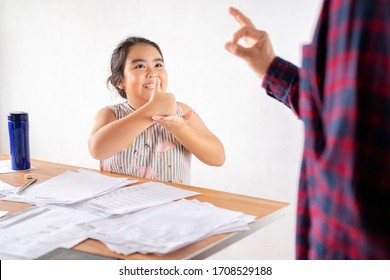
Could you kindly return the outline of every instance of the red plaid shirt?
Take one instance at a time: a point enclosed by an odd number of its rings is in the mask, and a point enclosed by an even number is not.
[[[289,106],[305,124],[305,140],[299,188],[296,246],[296,258],[301,259],[390,259],[390,0],[325,0],[312,43],[303,48],[302,70],[278,57],[272,63],[262,84],[268,94]]]

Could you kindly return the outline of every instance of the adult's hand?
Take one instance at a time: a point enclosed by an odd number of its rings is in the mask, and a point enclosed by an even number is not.
[[[268,35],[265,31],[258,30],[248,17],[238,10],[230,6],[229,12],[242,27],[236,32],[235,32],[231,41],[225,44],[226,49],[233,54],[245,60],[247,63],[259,78],[263,79],[271,63],[276,56],[273,49],[271,42]],[[242,46],[237,42],[242,38],[244,41],[246,46]]]

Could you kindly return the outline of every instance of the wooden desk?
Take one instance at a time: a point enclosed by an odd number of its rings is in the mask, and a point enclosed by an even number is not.
[[[284,215],[288,210],[287,203],[246,196],[214,190],[190,186],[166,183],[173,186],[201,193],[202,194],[194,197],[200,201],[209,202],[216,206],[246,213],[257,217],[257,221],[251,224],[248,231],[216,235],[192,244],[176,251],[162,256],[158,256],[151,254],[133,254],[126,256],[120,255],[111,251],[102,243],[96,240],[88,239],[73,247],[75,249],[114,257],[124,259],[144,259],[157,260],[161,259],[165,260],[174,259],[203,259],[221,250],[260,229]],[[24,171],[2,174],[0,174],[0,180],[14,186],[22,186],[26,181],[24,175],[29,173],[40,180],[45,180],[60,174],[66,170],[75,170],[80,167],[66,165],[38,160],[32,160],[33,169],[28,171]],[[30,204],[4,201],[0,201],[0,210],[9,211],[10,214],[32,206]],[[96,172],[115,177],[124,177],[132,179],[137,179],[141,182],[146,182],[146,179],[132,178],[128,176],[112,173],[98,171]],[[0,160],[4,160],[9,158],[9,156],[0,154]]]

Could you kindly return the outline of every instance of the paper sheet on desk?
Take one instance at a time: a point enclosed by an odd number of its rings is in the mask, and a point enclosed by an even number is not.
[[[10,160],[0,160],[0,174],[9,173],[17,172],[21,172],[33,169],[32,165],[31,168],[26,170],[14,170],[12,169],[12,165]]]
[[[233,231],[229,224],[234,224],[234,231],[248,229],[247,225],[248,221],[253,221],[255,217],[246,215],[242,213],[216,207],[212,204],[191,200],[181,200],[150,208],[131,214],[127,214],[110,218],[106,218],[91,222],[86,223],[79,225],[86,231],[88,236],[92,238],[97,239],[104,243],[112,250],[118,253],[126,255],[137,252],[146,253],[165,254],[202,239],[214,234],[219,233]]]
[[[36,204],[62,204],[66,205],[82,201],[131,184],[138,182],[135,180],[129,180],[125,178],[117,178],[100,174],[89,170],[81,169],[75,171],[69,170],[44,182],[33,185],[27,189],[20,195],[8,195],[1,200],[7,200],[25,202]]]
[[[1,218],[7,214],[8,214],[8,211],[0,211],[0,218]]]
[[[123,214],[138,211],[147,208],[159,205],[176,200],[200,194],[201,193],[186,190],[166,185],[166,184],[158,182],[148,182],[141,184],[122,188],[95,198],[84,202],[79,205],[75,206],[77,209],[93,211],[98,211],[106,213],[110,215],[115,214]]]
[[[17,172],[17,170],[14,170],[12,169],[10,160],[0,160],[0,174],[5,173]]]
[[[70,248],[87,238],[76,224],[91,221],[98,217],[90,213],[65,207],[48,206],[50,207],[32,207],[14,214],[6,217],[0,220],[0,259],[33,259],[50,251],[58,247],[63,247]]]
[[[16,189],[16,188],[0,180],[0,195],[5,195],[11,193],[15,193]]]

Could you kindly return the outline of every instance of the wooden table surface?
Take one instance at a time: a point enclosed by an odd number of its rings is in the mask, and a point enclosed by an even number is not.
[[[154,260],[167,259],[203,259],[215,253],[260,229],[282,216],[288,211],[288,203],[247,196],[192,186],[167,183],[165,184],[201,193],[202,194],[193,198],[198,200],[211,203],[216,206],[256,216],[257,218],[256,222],[250,224],[250,230],[242,232],[231,233],[215,235],[187,246],[171,253],[162,256],[158,256],[153,254],[140,254],[138,253],[125,256],[112,252],[102,243],[96,240],[88,239],[73,247],[73,249],[109,256],[122,259],[149,259]],[[17,187],[21,186],[28,181],[23,177],[28,173],[40,181],[45,180],[60,174],[67,170],[75,170],[81,168],[79,167],[38,160],[32,160],[32,165],[33,169],[26,171],[22,171],[0,174],[0,180],[13,186]],[[0,201],[0,211],[9,211],[8,215],[32,206],[31,204],[4,201]],[[142,182],[146,182],[150,180],[94,170],[99,173],[115,177],[125,177],[131,179],[136,179]],[[9,159],[9,155],[0,155],[0,160]]]

